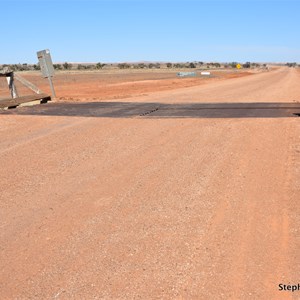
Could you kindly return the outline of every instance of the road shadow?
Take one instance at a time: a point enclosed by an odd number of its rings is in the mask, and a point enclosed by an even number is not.
[[[0,111],[0,115],[27,115],[50,116],[66,116],[87,117],[110,118],[201,118],[275,118],[298,117],[300,114],[300,102],[281,103],[279,102],[269,103],[271,102],[261,103],[254,102],[250,103],[182,103],[170,104],[154,102],[153,103],[119,102],[96,102],[74,103],[51,103],[29,107],[21,107],[4,111]]]

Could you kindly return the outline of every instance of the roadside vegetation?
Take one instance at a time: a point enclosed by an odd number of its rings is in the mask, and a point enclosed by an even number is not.
[[[99,62],[97,63],[57,63],[53,64],[55,70],[87,70],[120,69],[197,69],[201,70],[214,69],[235,69],[239,63],[243,69],[260,68],[266,68],[268,65],[254,62],[250,62],[240,63],[235,61],[226,63],[210,62],[195,61],[191,62],[176,62],[178,63],[166,62],[162,63],[156,62],[151,62],[147,63],[143,62],[133,63],[126,63],[128,62],[121,63],[107,64]],[[29,71],[40,70],[40,67],[38,63],[36,64],[18,63],[20,64],[4,64],[0,65],[0,71],[6,67],[13,71]],[[300,67],[300,65],[294,62],[293,63],[279,64],[280,65],[284,65],[290,67]]]

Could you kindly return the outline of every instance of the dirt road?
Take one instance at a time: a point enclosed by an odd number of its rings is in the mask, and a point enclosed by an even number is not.
[[[56,103],[7,111],[0,114],[0,299],[300,299],[300,291],[279,291],[279,284],[300,284],[300,133],[300,118],[293,113],[300,113],[300,74],[294,69],[283,68],[275,71],[188,88],[156,93],[130,99],[130,103],[120,100],[86,104],[82,103]]]

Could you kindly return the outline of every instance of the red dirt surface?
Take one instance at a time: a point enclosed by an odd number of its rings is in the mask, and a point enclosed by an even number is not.
[[[241,112],[238,103],[297,103],[300,99],[300,74],[294,69],[283,68],[271,72],[227,80],[216,81],[201,85],[130,98],[130,103],[149,105],[153,103],[169,104],[168,116],[163,117],[158,110],[141,117],[142,106],[133,117],[121,113],[104,117],[84,113],[82,103],[62,103],[66,113],[53,110],[60,103],[46,104],[32,108],[20,108],[0,113],[0,283],[1,299],[299,299],[300,292],[279,291],[278,284],[298,284],[300,271],[300,217],[299,205],[300,193],[300,119],[292,114],[295,110],[287,111],[286,117],[271,117],[264,108]],[[213,103],[237,103],[238,107],[223,109],[213,118],[212,110],[187,112],[178,117],[174,103]],[[108,107],[118,105],[126,107],[128,99],[104,101]],[[93,103],[94,109],[103,102]]]
[[[86,101],[129,98],[135,96],[146,95],[153,92],[182,88],[200,85],[213,81],[251,75],[252,73],[248,71],[226,70],[216,70],[211,72],[212,78],[201,77],[199,70],[197,77],[187,78],[178,78],[175,70],[149,70],[145,71],[129,70],[110,70],[112,71],[76,72],[75,71],[69,72],[57,72],[53,79],[54,84],[58,100]],[[21,72],[19,74],[36,85],[42,90],[50,94],[51,93],[47,79],[42,78],[40,72]],[[0,97],[8,96],[8,87],[3,77],[0,83]],[[16,81],[17,88],[20,95],[24,95],[32,92],[21,85]]]

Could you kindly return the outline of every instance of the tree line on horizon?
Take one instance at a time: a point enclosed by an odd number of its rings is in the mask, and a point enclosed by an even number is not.
[[[199,68],[205,69],[222,68],[227,69],[232,68],[236,68],[238,62],[223,63],[211,62],[205,62],[199,61],[197,62],[175,63],[168,62],[166,63],[125,63],[107,64],[99,62],[94,64],[92,63],[85,63],[74,64],[66,62],[53,64],[54,70],[88,70],[117,69],[184,69],[188,68],[192,69]],[[6,64],[0,65],[0,71],[6,67],[13,71],[33,71],[40,70],[40,67],[38,63],[36,64],[18,63],[20,64]],[[250,68],[254,68],[265,67],[268,65],[252,62],[240,63],[240,65],[245,69]],[[291,63],[281,64],[290,67],[300,67],[300,65],[295,62]]]

